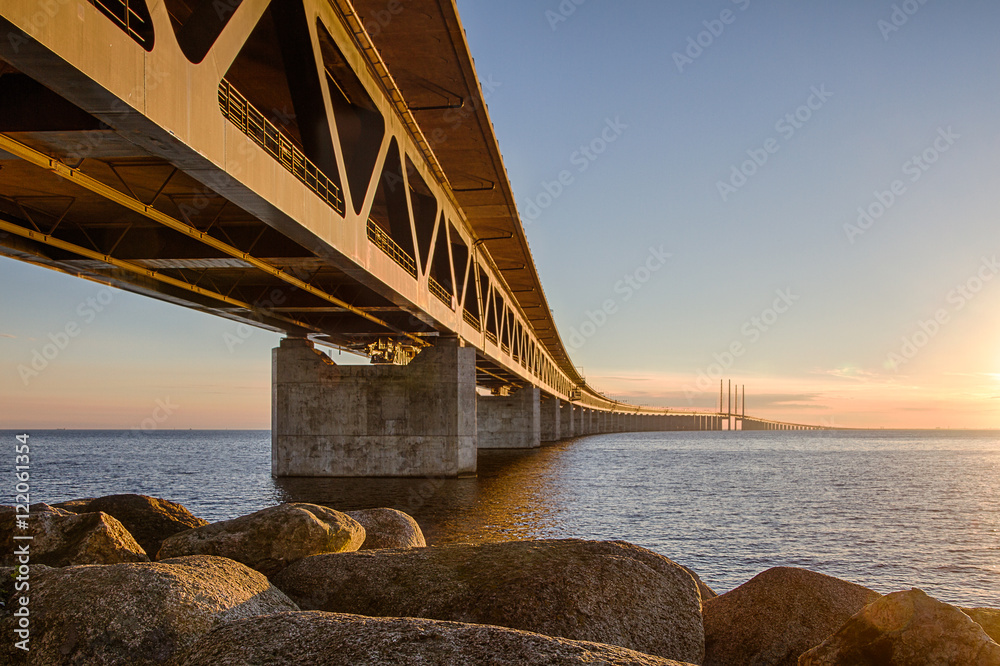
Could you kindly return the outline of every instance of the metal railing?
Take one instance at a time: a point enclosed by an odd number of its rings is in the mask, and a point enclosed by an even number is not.
[[[429,291],[443,303],[451,309],[455,309],[452,303],[452,295],[436,280],[432,276],[428,275],[428,281]]]
[[[339,186],[333,182],[303,154],[299,148],[269,121],[240,93],[224,78],[219,85],[219,103],[224,116],[245,134],[273,157],[286,169],[340,214],[344,215],[344,205]]]
[[[486,331],[486,336],[488,340],[494,344],[497,344],[497,335],[489,331]]]
[[[415,279],[417,275],[415,260],[398,245],[370,216],[367,222],[367,236],[371,242],[411,275]]]
[[[112,21],[135,41],[148,51],[152,48],[153,35],[152,26],[144,2],[140,0],[87,0]],[[136,7],[141,8],[142,14],[136,11]]]
[[[466,322],[478,330],[481,330],[481,325],[479,319],[474,316],[469,310],[463,308],[463,317]]]

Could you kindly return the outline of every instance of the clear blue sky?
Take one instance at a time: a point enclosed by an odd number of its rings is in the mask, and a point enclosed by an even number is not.
[[[480,77],[499,84],[487,102],[522,215],[533,217],[526,229],[540,276],[564,338],[579,343],[572,356],[599,389],[647,404],[710,408],[717,398],[716,364],[727,363],[730,347],[741,351],[724,375],[748,386],[748,410],[775,418],[861,426],[1000,427],[1000,269],[987,260],[1000,253],[1000,75],[1000,6],[992,2],[771,2],[739,0],[611,3],[599,0],[461,2],[459,6]],[[232,323],[120,293],[46,373],[24,387],[15,369],[47,335],[75,317],[76,307],[102,287],[0,259],[0,354],[3,402],[28,411],[75,401],[75,414],[51,413],[51,425],[129,427],[147,417],[167,394],[177,405],[171,427],[268,427],[271,335],[260,331],[230,352],[223,336],[236,333]],[[573,181],[551,199],[545,189],[565,170]],[[614,306],[601,327],[585,325],[608,299]],[[16,414],[0,413],[0,427],[17,427]],[[858,225],[858,207],[876,212],[885,212]],[[698,373],[714,378],[708,391],[699,391]],[[651,250],[672,255],[661,265]]]

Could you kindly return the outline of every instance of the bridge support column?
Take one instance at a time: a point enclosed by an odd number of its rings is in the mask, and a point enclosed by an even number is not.
[[[457,339],[441,338],[436,346],[425,349],[406,366],[339,366],[304,338],[285,338],[272,354],[272,475],[278,477],[404,477],[473,475],[476,471],[476,432],[475,349],[462,347]]]
[[[525,387],[508,396],[477,396],[477,419],[478,449],[538,448],[541,440],[540,390],[534,387]]]
[[[579,415],[579,409],[572,404],[564,401],[561,406],[560,416],[561,428],[561,439],[573,438],[577,433],[577,419]]]
[[[561,437],[561,401],[557,398],[548,397],[541,401],[540,408],[541,442],[553,442],[558,441]]]

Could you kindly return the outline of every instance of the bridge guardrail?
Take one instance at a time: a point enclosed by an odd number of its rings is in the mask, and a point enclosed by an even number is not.
[[[369,240],[377,247],[410,274],[413,278],[417,278],[417,272],[415,260],[400,247],[370,216],[367,222],[367,235]]]
[[[224,78],[219,85],[219,102],[223,115],[246,135],[278,161],[281,165],[315,193],[343,217],[345,210],[339,187],[305,156],[301,150],[276,127]]]
[[[452,301],[452,296],[437,280],[428,274],[428,284],[430,292],[442,302],[451,309],[455,309]]]

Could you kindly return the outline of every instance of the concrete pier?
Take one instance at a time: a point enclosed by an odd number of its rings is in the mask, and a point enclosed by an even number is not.
[[[460,346],[458,339],[440,338],[435,346],[425,349],[407,365],[338,366],[307,339],[287,337],[272,354],[272,475],[277,477],[296,476],[325,477],[384,477],[461,476],[475,474],[477,451],[475,349]]]
[[[478,449],[536,448],[540,446],[541,438],[541,423],[540,390],[534,387],[525,387],[507,396],[477,396],[477,417]]]
[[[542,400],[540,405],[541,437],[541,442],[555,442],[561,439],[561,401],[556,398],[547,397]]]
[[[567,439],[575,437],[577,433],[576,421],[579,409],[572,404],[567,402],[562,402],[560,410],[561,439]]]

